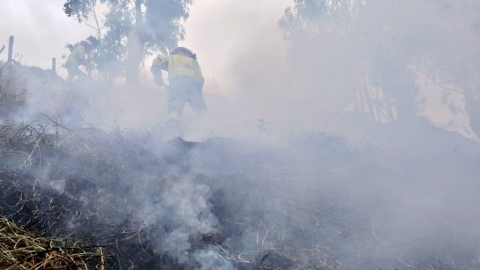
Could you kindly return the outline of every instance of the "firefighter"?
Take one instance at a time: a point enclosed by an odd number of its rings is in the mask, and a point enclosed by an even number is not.
[[[207,107],[202,95],[202,89],[204,84],[204,80],[196,55],[186,48],[182,47],[178,47],[171,52],[169,56],[160,56],[154,59],[151,70],[154,76],[155,83],[160,86],[165,86],[162,76],[162,70],[168,72],[168,108],[169,122],[179,122],[182,115],[185,104],[188,103],[196,114],[200,116],[207,112]]]
[[[68,72],[68,77],[67,82],[72,82],[76,77],[84,79],[89,76],[79,69],[80,66],[88,66],[87,58],[87,54],[94,50],[98,46],[99,42],[95,37],[91,36],[85,40],[80,42],[80,44],[76,46],[68,57],[65,66]]]

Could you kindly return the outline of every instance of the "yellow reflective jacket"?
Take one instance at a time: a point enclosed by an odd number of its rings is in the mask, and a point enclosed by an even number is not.
[[[86,50],[84,46],[80,45],[77,45],[67,59],[67,63],[74,63],[78,66],[79,65],[85,65],[86,63]]]
[[[152,73],[156,76],[163,70],[167,71],[169,80],[171,80],[180,77],[189,77],[203,83],[205,81],[201,70],[197,60],[183,55],[175,54],[176,55],[164,56],[160,56],[154,59],[151,69]]]

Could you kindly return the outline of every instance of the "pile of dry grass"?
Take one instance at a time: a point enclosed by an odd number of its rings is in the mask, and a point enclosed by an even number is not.
[[[160,267],[168,269],[178,269],[183,266],[173,259],[156,251],[155,240],[160,239],[173,228],[164,227],[160,224],[146,228],[142,223],[146,218],[139,208],[132,190],[125,192],[132,184],[147,185],[152,194],[141,199],[158,196],[157,188],[163,188],[162,172],[166,172],[166,166],[177,166],[189,158],[190,152],[201,155],[202,151],[213,148],[222,142],[210,142],[206,144],[194,144],[180,140],[169,143],[166,156],[157,160],[136,146],[127,144],[119,133],[105,134],[90,130],[86,133],[95,135],[96,140],[89,140],[85,134],[80,135],[85,140],[79,140],[79,136],[47,119],[47,124],[32,123],[24,126],[0,126],[0,164],[3,169],[0,173],[0,214],[22,225],[25,230],[39,231],[43,235],[52,236],[56,239],[71,235],[79,239],[89,239],[89,243],[96,246],[103,246],[104,264],[99,264],[99,251],[90,248],[87,254],[76,244],[70,249],[63,248],[64,256],[76,258],[73,254],[86,255],[78,258],[87,262],[89,269],[102,265],[107,269],[150,269],[147,267]],[[217,211],[223,228],[222,235],[203,235],[198,239],[192,239],[192,251],[205,249],[209,246],[217,247],[220,253],[239,269],[288,269],[299,265],[297,247],[287,245],[282,239],[274,246],[256,242],[254,250],[245,251],[229,248],[225,243],[226,238],[238,231],[248,230],[250,226],[255,227],[258,221],[237,221],[229,219],[223,210]],[[216,193],[212,198],[213,205],[225,205],[226,198]],[[323,250],[313,251],[324,260],[317,265],[332,265],[327,260]],[[130,181],[128,176],[136,171],[142,180]],[[59,190],[51,185],[60,179],[65,187]],[[20,262],[25,257],[20,253],[13,253],[10,255]],[[227,178],[212,179],[212,187]],[[65,242],[52,240],[61,247],[65,247]],[[181,169],[189,171],[188,165],[182,164]],[[77,138],[78,142],[72,143],[72,136]]]
[[[0,116],[5,117],[11,115],[17,111],[25,104],[26,98],[26,89],[17,83],[14,77],[10,76],[4,76],[11,71],[11,66],[6,66],[2,67],[0,63]]]
[[[476,239],[477,235],[459,235],[456,228],[427,228],[430,235],[434,235],[425,249],[418,240],[414,249],[429,251],[406,259],[395,255],[412,246],[411,239],[400,241],[392,236],[387,226],[374,225],[371,211],[379,211],[384,209],[356,208],[346,204],[353,194],[328,194],[328,180],[319,185],[299,186],[297,171],[278,153],[250,149],[246,144],[218,138],[200,144],[176,140],[159,145],[159,155],[153,155],[141,137],[130,138],[128,133],[114,131],[107,133],[93,127],[73,131],[59,125],[52,119],[47,117],[42,121],[23,126],[0,126],[0,214],[20,224],[25,229],[9,229],[12,225],[2,225],[1,232],[6,235],[5,258],[10,258],[6,267],[0,262],[0,270],[24,261],[29,268],[10,268],[15,269],[43,269],[41,258],[55,259],[53,266],[47,264],[48,269],[158,269],[201,269],[195,261],[180,262],[163,250],[159,242],[179,226],[178,220],[171,219],[172,211],[165,206],[163,215],[150,211],[161,205],[160,194],[186,175],[196,175],[190,184],[200,183],[210,188],[209,202],[212,214],[218,218],[218,231],[211,234],[195,234],[189,238],[189,253],[213,250],[235,268],[248,270],[267,269],[283,270],[290,269],[403,269],[412,265],[419,269],[478,269],[472,261],[470,238]],[[300,151],[316,161],[311,174],[353,185],[368,163],[337,138],[324,136],[303,146],[311,151]],[[306,189],[316,196],[303,203],[299,201]],[[36,238],[23,230],[39,232],[52,238]],[[420,224],[421,218],[404,216],[406,222]],[[448,242],[441,236],[455,234],[455,239]],[[444,243],[452,243],[456,249],[442,249]],[[72,240],[58,240],[65,238],[83,239],[85,245]],[[26,243],[23,236],[12,241],[12,235],[28,235]],[[346,167],[344,155],[353,156]],[[31,259],[24,249],[39,256]],[[382,215],[388,217],[392,210],[386,209]],[[384,243],[396,243],[386,249]],[[315,150],[311,145],[321,145]],[[302,164],[308,164],[302,156]],[[359,180],[358,186],[365,184]]]
[[[26,231],[8,219],[1,217],[0,220],[0,269],[14,270],[19,269],[29,270],[52,269],[62,270],[99,269],[105,269],[105,258],[101,248],[89,247],[81,246],[84,244],[72,239],[60,239],[41,237]]]
[[[141,219],[130,221],[130,207],[126,199],[121,196],[115,188],[121,186],[121,179],[118,175],[116,161],[99,154],[103,150],[81,139],[73,132],[55,123],[53,119],[45,118],[45,124],[33,123],[22,126],[0,126],[0,215],[18,223],[27,231],[35,231],[59,240],[69,236],[78,239],[87,239],[91,246],[103,246],[103,254],[110,254],[103,257],[104,264],[100,264],[97,256],[96,264],[91,264],[88,269],[95,269],[99,264],[105,269],[130,269],[132,265],[141,265],[142,261],[148,262],[153,255],[151,248],[147,246],[145,239],[140,239],[145,232],[141,227]],[[70,245],[65,254],[87,254],[78,249],[79,245]],[[89,254],[100,254],[96,249],[86,248]],[[10,255],[22,260],[21,254],[14,253]],[[64,187],[53,186],[60,182]],[[61,269],[78,269],[76,268],[57,268]],[[97,139],[103,134],[97,134]],[[114,144],[119,142],[114,140]],[[97,196],[101,193],[102,197]]]

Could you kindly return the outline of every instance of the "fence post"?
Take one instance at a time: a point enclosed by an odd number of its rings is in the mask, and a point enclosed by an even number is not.
[[[9,40],[8,57],[8,62],[12,62],[13,58],[13,52],[14,40],[14,36],[10,36]]]
[[[56,73],[56,58],[52,58],[52,69],[53,73]]]

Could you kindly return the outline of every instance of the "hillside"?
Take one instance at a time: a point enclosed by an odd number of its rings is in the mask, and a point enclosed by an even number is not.
[[[30,112],[22,117],[37,115],[30,122],[20,122],[16,116],[19,111],[25,112],[30,100],[22,99],[24,88],[3,82],[1,89],[5,103],[13,106],[4,113],[4,123],[0,128],[0,238],[1,266],[8,269],[343,269],[394,269],[473,270],[479,267],[479,188],[478,177],[479,143],[436,127],[421,117],[407,123],[396,122],[379,127],[374,142],[360,145],[334,134],[320,133],[285,140],[282,145],[269,146],[253,141],[224,138],[213,138],[199,142],[191,142],[180,139],[162,140],[163,129],[150,130],[106,129],[91,125],[67,126],[52,116]],[[68,88],[62,81],[49,78],[39,69],[37,73],[20,68],[17,73],[57,81],[58,90]],[[17,103],[7,101],[9,97],[19,98]],[[65,97],[75,97],[74,91]],[[2,82],[8,81],[3,74]]]

